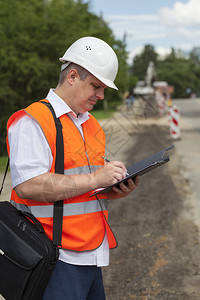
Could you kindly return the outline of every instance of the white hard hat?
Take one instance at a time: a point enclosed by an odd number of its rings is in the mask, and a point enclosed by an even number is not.
[[[59,60],[64,63],[67,63],[65,67],[64,64],[62,70],[71,62],[81,66],[87,70],[93,75],[107,86],[112,88],[118,90],[118,89],[114,83],[118,70],[118,60],[116,55],[114,51],[107,43],[100,39],[93,37],[84,37],[79,39],[70,46],[63,56]]]

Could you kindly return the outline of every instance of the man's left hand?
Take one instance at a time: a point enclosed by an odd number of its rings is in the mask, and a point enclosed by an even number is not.
[[[114,187],[113,187],[112,191],[107,194],[108,195],[108,199],[116,199],[125,197],[130,193],[138,186],[140,181],[140,178],[141,177],[137,176],[133,179],[128,179],[127,181],[128,185],[125,185],[123,182],[119,184],[120,188]]]

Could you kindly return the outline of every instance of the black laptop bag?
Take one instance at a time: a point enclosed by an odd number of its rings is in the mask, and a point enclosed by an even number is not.
[[[32,214],[17,210],[12,204],[7,201],[0,202],[0,294],[7,300],[41,300],[49,280],[54,269],[58,258],[58,246],[61,245],[63,210],[63,201],[54,202],[53,242],[47,237],[41,224]],[[64,157],[63,144],[62,127],[59,119],[56,119],[55,114],[51,105],[46,103],[44,103],[51,111],[55,119],[57,131],[56,144],[57,149],[56,164],[56,173],[64,174]],[[6,171],[5,174],[1,190],[2,190],[6,174]]]

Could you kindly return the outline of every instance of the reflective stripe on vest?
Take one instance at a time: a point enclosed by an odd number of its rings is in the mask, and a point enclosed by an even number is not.
[[[85,166],[69,169],[64,170],[64,174],[67,175],[75,175],[86,174],[90,174],[91,172],[95,172],[97,170],[102,166],[99,165],[95,165],[91,166]]]
[[[105,199],[101,199],[98,201],[99,200],[94,200],[86,202],[74,203],[64,204],[63,207],[63,216],[71,216],[75,215],[92,213],[104,210],[107,210],[107,200]],[[12,199],[10,202],[19,210],[29,212],[33,214],[36,218],[49,218],[53,217],[53,203],[52,205],[34,206],[29,206],[29,207],[24,204],[19,203],[15,203]]]

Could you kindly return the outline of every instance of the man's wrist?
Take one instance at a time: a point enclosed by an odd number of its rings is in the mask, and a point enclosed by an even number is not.
[[[97,177],[94,171],[93,173],[89,174],[89,186],[90,190],[94,190],[98,188],[99,187],[98,184]]]

